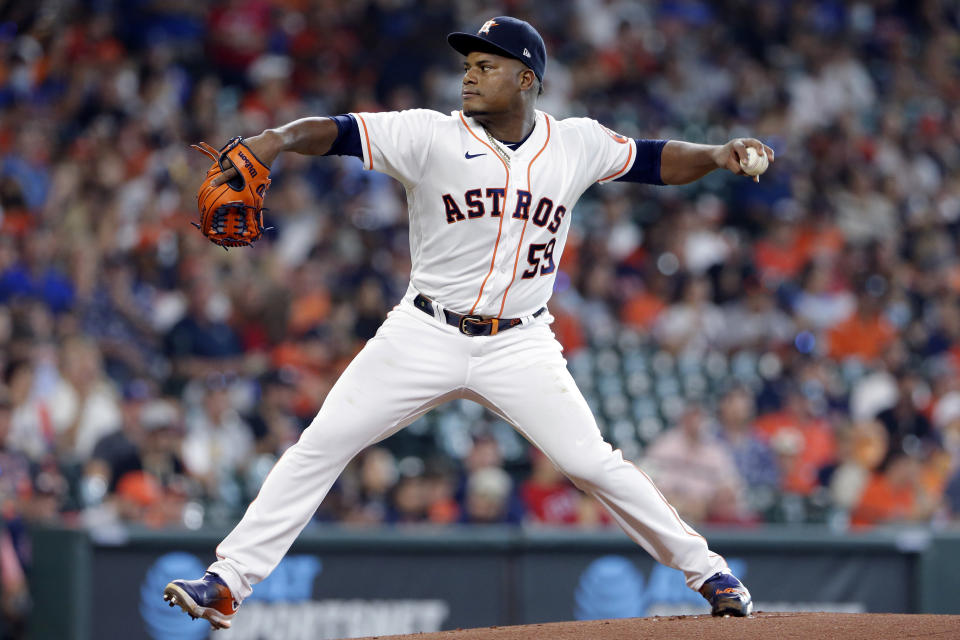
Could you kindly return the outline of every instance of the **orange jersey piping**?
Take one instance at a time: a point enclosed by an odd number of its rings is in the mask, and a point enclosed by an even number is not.
[[[503,206],[498,227],[498,232],[488,273],[483,280],[476,300],[468,313],[473,314],[480,301],[485,285],[494,269],[496,256],[501,235],[503,218],[506,216],[506,205],[508,197],[509,175],[509,168],[506,163],[494,149],[487,143],[474,133],[464,118],[462,112],[457,112],[460,118],[468,132],[476,139],[490,150],[493,155],[499,159],[505,170],[506,177],[506,181],[504,189]]]
[[[358,113],[356,114],[359,119],[363,127],[367,150],[368,154],[369,164],[368,170],[373,170],[372,151],[370,144],[368,130],[364,120],[361,115]]]
[[[629,145],[629,150],[628,157],[624,165],[617,171],[605,177],[597,181],[599,182],[606,181],[617,177],[621,174],[625,172],[629,166],[632,158],[633,145]]]
[[[524,223],[518,243],[514,266],[511,280],[506,289],[503,295],[499,312],[497,317],[501,318],[505,304],[505,300],[511,286],[514,281],[520,254],[520,250],[529,218]],[[530,174],[533,164],[539,157],[548,145],[551,135],[549,117],[544,113],[547,129],[547,136],[543,146],[529,163],[527,174],[527,190],[532,193],[531,181]]]
[[[660,498],[671,512],[683,531],[688,535],[704,540],[706,543],[706,539],[700,534],[688,529],[676,510],[669,502],[649,476],[632,461],[627,461],[644,476],[657,493]],[[721,555],[711,551],[708,554],[708,556],[720,557],[726,565],[726,559]]]

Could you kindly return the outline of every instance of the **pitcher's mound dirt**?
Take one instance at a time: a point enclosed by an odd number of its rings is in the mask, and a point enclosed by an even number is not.
[[[714,618],[708,615],[639,618],[599,621],[571,622],[471,629],[397,636],[378,636],[379,640],[770,640],[905,640],[909,639],[948,640],[960,638],[960,616],[938,615],[805,613],[772,613],[758,612],[748,618]]]

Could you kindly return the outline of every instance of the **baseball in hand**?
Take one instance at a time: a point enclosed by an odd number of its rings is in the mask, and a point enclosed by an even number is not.
[[[758,180],[758,176],[766,171],[769,165],[769,161],[765,151],[760,153],[753,147],[747,147],[746,152],[746,158],[740,162],[741,169],[748,175],[753,176]]]

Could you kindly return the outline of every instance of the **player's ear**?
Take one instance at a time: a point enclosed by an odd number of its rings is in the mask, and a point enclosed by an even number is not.
[[[530,69],[526,67],[519,72],[520,88],[522,91],[526,91],[534,87],[536,78],[535,73]]]

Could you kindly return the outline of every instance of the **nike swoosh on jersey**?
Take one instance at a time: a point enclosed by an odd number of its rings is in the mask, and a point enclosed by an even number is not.
[[[470,154],[469,152],[465,152],[465,158],[469,160],[477,157],[486,155],[486,153]]]

